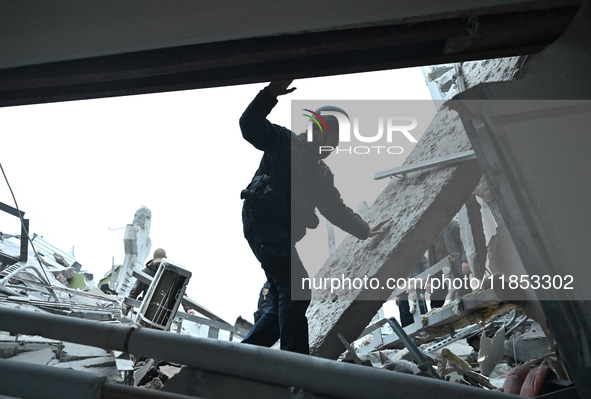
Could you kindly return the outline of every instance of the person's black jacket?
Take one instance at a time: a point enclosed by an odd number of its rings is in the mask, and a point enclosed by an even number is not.
[[[149,285],[139,280],[137,280],[128,297],[136,300],[139,295],[142,291],[145,298]],[[153,266],[153,260],[149,260],[146,264],[142,271],[144,273],[154,277],[158,269],[154,264]]]
[[[297,135],[286,128],[270,123],[266,117],[278,101],[263,89],[251,103],[240,118],[240,126],[244,138],[256,148],[264,152],[258,169],[255,176],[270,175],[269,185],[270,189],[262,200],[257,217],[254,221],[249,221],[243,211],[244,229],[245,236],[252,242],[276,241],[286,239],[296,242],[302,239],[307,228],[315,228],[319,221],[314,213],[316,208],[333,224],[360,239],[367,239],[370,227],[363,219],[343,203],[339,192],[334,185],[334,177],[330,170],[315,153],[319,150],[316,144],[307,142],[305,134]]]

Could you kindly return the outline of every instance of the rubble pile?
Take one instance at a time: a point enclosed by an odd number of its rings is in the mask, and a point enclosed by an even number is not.
[[[428,361],[428,365],[420,364],[409,349],[400,344],[401,349],[386,349],[363,353],[363,346],[372,340],[367,337],[355,343],[358,351],[353,355],[347,351],[338,360],[353,363],[358,358],[357,363],[372,367],[429,378],[432,376],[426,371],[432,368],[437,370],[437,375],[443,380],[489,390],[515,394],[525,397],[532,397],[573,386],[565,372],[564,366],[555,352],[553,340],[547,337],[541,326],[515,307],[490,318],[486,323],[470,325],[451,334],[432,335],[427,340],[424,335],[414,341],[422,343],[418,347]],[[384,336],[392,331],[387,328],[383,328]]]
[[[117,324],[121,316],[121,307],[116,298],[97,289],[93,281],[77,271],[58,252],[51,257],[42,255],[29,250],[27,262],[21,261],[9,266],[5,264],[0,264],[0,306],[37,312],[48,313]],[[0,331],[0,358],[16,361],[96,373],[106,376],[110,381],[121,382],[122,378],[115,364],[115,357],[103,349],[35,336],[18,335],[14,336]],[[4,237],[0,242],[0,252],[13,257],[18,256],[19,244],[13,237]],[[84,291],[76,286],[80,287],[83,282]]]
[[[128,285],[134,283],[129,281],[131,272],[126,275],[121,274],[122,265],[112,267],[99,282],[101,289],[97,288],[92,275],[82,271],[74,258],[53,247],[36,234],[24,260],[22,250],[23,246],[18,235],[0,234],[0,306],[40,313],[48,313],[118,325],[136,325],[142,301],[124,297],[120,298],[115,290],[120,279],[125,278]],[[136,358],[132,354],[115,351],[107,351],[100,348],[36,336],[16,334],[0,331],[0,358],[12,361],[92,373],[105,377],[108,382],[158,390],[173,376],[180,371],[181,366],[154,359]],[[228,334],[219,334],[219,330],[230,331],[230,341],[233,335],[243,336],[252,325],[244,320],[240,326],[232,326],[188,298],[183,297],[191,309],[190,314],[174,310],[169,330],[176,333],[213,338],[226,338]],[[198,316],[196,311],[204,311],[204,317]],[[135,263],[141,265],[141,260]]]

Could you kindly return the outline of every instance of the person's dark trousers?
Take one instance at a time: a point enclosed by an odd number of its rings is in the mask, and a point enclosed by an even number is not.
[[[431,295],[431,299],[430,303],[431,305],[431,309],[443,307],[446,298],[448,294],[448,289],[439,289],[437,290],[433,290],[433,293]],[[472,291],[462,288],[455,291],[459,298],[460,298],[468,294]]]
[[[269,292],[273,297],[272,305],[251,330],[247,336],[242,342],[260,346],[271,347],[280,338],[280,349],[305,354],[309,354],[308,325],[305,313],[309,305],[309,291],[303,293],[306,300],[292,300],[292,280],[301,287],[301,279],[308,276],[298,255],[294,244],[287,242],[267,242],[250,246],[261,263],[270,284]],[[301,297],[302,291],[297,293]]]
[[[448,294],[448,289],[446,284],[444,287],[440,287],[436,289],[432,289],[430,296],[430,305],[432,309],[443,307],[446,298]],[[442,281],[443,276],[444,275],[440,272],[433,276],[434,280]]]
[[[443,307],[444,303],[445,303],[445,299],[441,300],[431,300],[430,303],[431,309],[439,308]]]
[[[399,299],[398,304],[400,315],[400,322],[402,327],[405,327],[414,323],[414,316],[410,313],[410,309],[409,302],[406,296],[404,297],[400,296]],[[420,299],[418,302],[419,306],[420,314],[427,314],[427,308],[426,303],[424,299]]]

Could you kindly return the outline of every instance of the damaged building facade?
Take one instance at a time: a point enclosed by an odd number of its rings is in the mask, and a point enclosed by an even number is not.
[[[246,397],[300,397],[367,398],[474,395],[503,398],[507,395],[588,398],[591,369],[590,311],[586,285],[590,280],[584,252],[591,236],[591,218],[585,206],[589,195],[588,170],[589,87],[591,3],[492,1],[475,8],[461,2],[433,2],[421,9],[404,6],[394,9],[378,1],[375,14],[360,10],[360,4],[327,16],[321,12],[308,20],[292,9],[293,24],[284,32],[272,23],[253,33],[239,24],[222,36],[204,24],[202,32],[183,31],[201,40],[168,39],[177,45],[158,49],[131,36],[127,45],[137,53],[110,52],[108,45],[81,51],[83,45],[69,38],[58,51],[23,48],[1,62],[0,104],[5,106],[195,88],[454,62],[450,67],[432,67],[430,77],[448,98],[403,166],[375,177],[396,176],[364,215],[370,221],[393,220],[385,235],[362,243],[349,236],[336,249],[316,276],[327,277],[342,273],[379,279],[403,278],[453,217],[457,217],[472,275],[481,283],[469,294],[458,298],[452,292],[446,305],[422,315],[415,306],[415,323],[404,328],[380,313],[381,306],[398,292],[376,294],[363,289],[331,293],[316,290],[308,312],[312,357],[238,344],[250,326],[246,322],[228,323],[182,294],[192,274],[173,262],[153,279],[141,272],[142,262],[150,255],[149,210],[139,209],[125,233],[125,261],[102,280],[119,295],[109,295],[93,285],[73,257],[26,240],[28,226],[21,211],[3,203],[2,210],[22,220],[23,231],[1,240],[3,270],[0,282],[0,394],[16,397],[116,397],[178,397],[231,398]],[[143,303],[126,298],[136,278],[152,285]],[[431,265],[428,274],[450,270],[450,258]],[[175,288],[174,295],[155,297],[157,285]],[[154,50],[169,61],[169,65],[153,65]],[[7,42],[14,46],[25,38],[10,35]],[[205,325],[207,337],[196,339],[194,335]],[[122,304],[135,308],[128,316],[121,313]],[[206,50],[220,55],[211,60],[203,55]],[[228,332],[229,340],[218,339],[220,330]],[[185,313],[179,308],[193,309],[202,316]],[[7,16],[19,7],[5,6]],[[74,279],[85,283],[76,291]],[[138,393],[139,386],[155,389]],[[364,61],[352,62],[352,54]]]

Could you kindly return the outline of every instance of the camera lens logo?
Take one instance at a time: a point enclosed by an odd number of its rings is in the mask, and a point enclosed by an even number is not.
[[[323,118],[317,113],[308,109],[303,109],[303,110],[311,113],[312,115],[301,114],[305,116],[315,123],[319,127],[321,132],[324,132],[326,129],[326,133],[328,133],[328,129],[326,124]],[[324,125],[324,130],[323,128]]]

